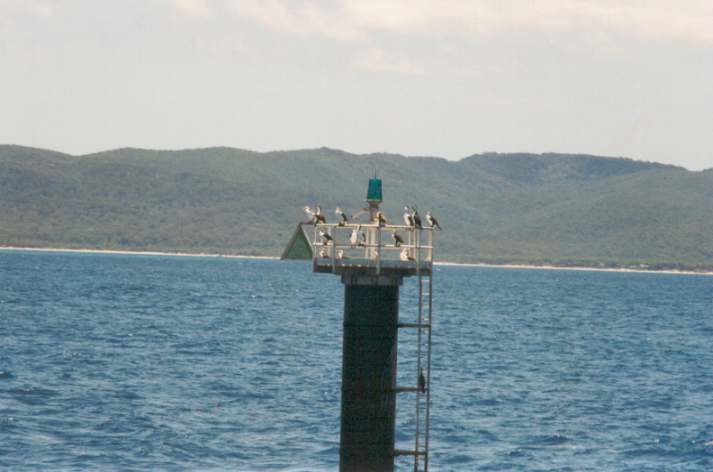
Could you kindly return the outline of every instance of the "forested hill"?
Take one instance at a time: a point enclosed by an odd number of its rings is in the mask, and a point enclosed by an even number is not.
[[[368,178],[376,171],[383,180],[386,214],[399,221],[403,204],[416,205],[422,213],[431,208],[445,229],[438,239],[438,259],[459,262],[522,263],[574,265],[630,266],[644,264],[657,268],[713,268],[713,170],[697,172],[660,164],[584,155],[541,154],[477,154],[458,161],[384,154],[356,155],[326,148],[262,153],[226,148],[171,151],[124,149],[80,156],[9,145],[0,147],[0,245],[175,251],[262,255],[279,255],[296,223],[306,218],[301,207],[320,203],[330,217],[337,204],[349,211],[363,206]]]

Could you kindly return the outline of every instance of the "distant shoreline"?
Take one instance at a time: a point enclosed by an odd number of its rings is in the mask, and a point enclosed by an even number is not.
[[[619,268],[607,268],[583,266],[528,265],[524,264],[500,264],[440,262],[436,261],[435,265],[440,266],[512,269],[541,270],[560,270],[594,272],[608,272],[679,275],[702,275],[713,276],[713,271],[671,270],[654,270]],[[104,254],[150,256],[193,257],[225,258],[240,259],[271,260],[278,260],[281,258],[273,256],[235,255],[208,253],[190,253],[178,252],[144,251],[116,250],[59,248],[0,246],[0,251],[18,251],[69,253]]]
[[[246,259],[279,260],[279,257],[267,256],[233,255],[210,253],[195,253],[173,252],[151,251],[112,250],[92,249],[51,248],[24,247],[6,246],[0,246],[0,250],[5,251],[21,251],[44,252],[51,252],[62,253],[66,252],[73,253],[102,254],[128,255],[149,256],[195,257],[225,258]]]

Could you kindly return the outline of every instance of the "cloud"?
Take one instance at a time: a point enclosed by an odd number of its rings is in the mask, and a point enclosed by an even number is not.
[[[539,0],[535,2],[520,0],[290,0],[172,0],[185,14],[199,16],[218,8],[278,33],[296,36],[311,36],[346,42],[372,42],[379,34],[420,37],[433,36],[456,36],[461,39],[476,39],[482,37],[499,37],[536,31],[552,34],[563,34],[584,39],[606,35],[645,41],[676,40],[713,44],[713,3],[709,0],[681,0],[677,2],[666,0]]]
[[[411,75],[420,75],[424,73],[423,67],[403,57],[398,56],[379,48],[368,48],[358,51],[353,59],[351,65],[353,68],[379,72],[393,72]]]
[[[41,17],[50,17],[54,15],[57,1],[53,2],[49,0],[0,0],[0,18],[4,18],[15,15],[27,15]]]
[[[215,11],[214,6],[214,2],[210,2],[209,0],[171,0],[175,8],[181,13],[186,16],[196,18],[213,18]]]

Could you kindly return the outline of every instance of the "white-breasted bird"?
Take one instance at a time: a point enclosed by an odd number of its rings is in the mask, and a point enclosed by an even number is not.
[[[344,254],[344,250],[340,249],[339,249],[336,256],[337,259],[348,259],[348,257]]]
[[[366,247],[367,239],[366,235],[363,230],[359,229],[359,241],[358,245],[362,247]]]
[[[404,211],[403,216],[404,224],[407,226],[412,227],[414,226],[414,222],[413,217],[411,213],[411,211],[408,206],[404,206]]]
[[[382,211],[378,211],[376,214],[376,219],[379,226],[383,226],[387,224],[388,222],[386,217]]]
[[[412,208],[412,216],[414,223],[414,227],[418,229],[422,229],[422,222],[417,210],[415,206],[413,207]]]
[[[346,214],[339,208],[341,207],[337,207],[335,211],[335,213],[339,219],[338,226],[343,226],[348,223],[348,218]]]
[[[331,235],[322,230],[319,230],[319,235],[322,240],[323,245],[327,245],[331,242],[333,242],[333,239]]]
[[[413,261],[415,260],[409,253],[409,249],[407,248],[405,248],[401,251],[400,256],[400,260],[405,261]]]
[[[326,224],[326,220],[324,216],[321,212],[321,208],[318,204],[314,210],[308,206],[305,206],[304,209],[305,213],[306,213],[312,217],[312,224],[322,223]]]
[[[436,218],[432,215],[431,211],[427,211],[426,214],[426,219],[431,228],[436,228],[434,229],[440,230],[442,229],[439,224]]]

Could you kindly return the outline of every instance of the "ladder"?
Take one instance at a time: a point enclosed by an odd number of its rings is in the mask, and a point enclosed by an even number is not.
[[[397,456],[413,456],[413,472],[428,472],[429,453],[430,410],[431,388],[431,374],[432,308],[432,265],[430,271],[424,272],[420,270],[421,255],[420,244],[420,236],[417,232],[416,236],[418,295],[418,313],[416,322],[399,322],[398,328],[416,329],[417,333],[415,387],[397,387],[395,392],[415,392],[415,427],[414,448],[409,450],[397,449],[393,452]]]

